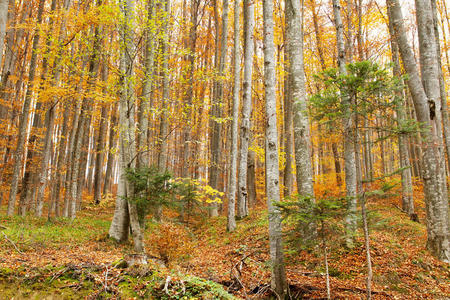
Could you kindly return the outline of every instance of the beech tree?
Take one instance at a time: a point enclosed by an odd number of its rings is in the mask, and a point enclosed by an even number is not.
[[[279,170],[278,145],[277,123],[276,100],[276,94],[275,87],[276,83],[275,68],[274,26],[273,23],[273,4],[271,0],[263,0],[263,7],[264,29],[264,76],[265,90],[266,120],[267,120],[265,140],[265,161],[267,203],[269,215],[269,237],[271,265],[272,270],[271,285],[279,297],[283,299],[287,293],[287,284],[284,263],[283,253],[282,234],[281,217],[279,209],[274,204],[280,201]]]
[[[405,70],[409,76],[407,82],[411,94],[418,121],[422,124],[421,132],[423,157],[422,162],[422,172],[421,176],[424,186],[427,217],[427,246],[434,255],[443,261],[449,261],[450,253],[448,234],[448,204],[447,189],[441,176],[445,173],[441,166],[442,154],[438,145],[440,145],[437,122],[436,117],[436,102],[439,96],[439,84],[437,74],[437,67],[436,48],[434,37],[429,35],[434,34],[430,2],[426,0],[416,0],[418,25],[424,27],[420,31],[420,40],[423,69],[422,78],[424,85],[422,84],[417,65],[404,28],[402,11],[398,0],[388,0],[387,4],[395,33],[394,37],[397,41]],[[424,86],[427,87],[428,95],[426,94]]]
[[[347,95],[343,94],[341,95],[343,104],[346,107],[345,112],[345,117],[343,118],[344,136],[344,158],[345,180],[346,185],[347,207],[346,225],[347,227],[347,238],[346,242],[348,247],[353,247],[353,236],[356,230],[356,218],[357,196],[356,157],[355,159],[353,133],[352,129],[353,125],[353,115],[352,115],[349,107],[351,104]],[[334,24],[336,28],[337,54],[337,58],[339,73],[343,75],[347,75],[346,66],[345,51],[343,27],[341,15],[341,8],[339,0],[333,0]]]

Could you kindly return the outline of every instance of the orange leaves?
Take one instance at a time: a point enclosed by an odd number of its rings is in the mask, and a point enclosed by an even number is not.
[[[151,233],[149,237],[148,244],[152,251],[154,253],[158,256],[167,264],[174,264],[187,258],[192,252],[194,245],[186,228],[181,225],[179,225],[172,223],[163,223],[158,226],[156,230]]]

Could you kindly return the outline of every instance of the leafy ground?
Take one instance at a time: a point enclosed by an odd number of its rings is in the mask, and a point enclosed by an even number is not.
[[[147,253],[160,259],[144,268],[121,268],[118,263],[124,256],[133,252],[131,244],[119,245],[108,239],[106,235],[113,211],[111,206],[87,206],[74,221],[59,219],[49,221],[32,217],[5,217],[4,211],[0,211],[0,299],[29,299],[116,298],[195,299],[232,299],[231,294],[239,298],[261,299],[270,295],[269,282],[267,215],[263,208],[256,208],[248,218],[238,222],[238,229],[233,233],[226,233],[226,217],[197,222],[188,228],[173,221],[160,224],[150,222],[146,231]],[[374,299],[444,299],[450,297],[450,266],[434,259],[425,249],[425,225],[411,221],[396,206],[396,199],[389,198],[370,202],[371,248],[374,272]],[[330,266],[332,297],[340,299],[359,299],[364,296],[365,290],[366,263],[362,236],[357,236],[356,247],[350,251],[341,246],[338,237],[331,240],[329,262]],[[318,299],[326,296],[324,271],[320,249],[309,251],[300,251],[289,243],[286,247],[287,274],[293,298]],[[173,219],[174,215],[168,213],[166,219]]]

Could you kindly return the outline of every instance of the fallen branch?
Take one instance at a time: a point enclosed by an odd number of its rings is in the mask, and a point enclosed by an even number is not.
[[[171,280],[171,276],[167,276],[164,287],[163,291],[168,295],[170,295],[169,290],[168,292],[168,287]]]
[[[7,241],[11,243],[17,251],[18,253],[23,254],[22,250],[21,252],[20,250],[13,241],[9,239],[7,235],[2,231],[2,233]]]

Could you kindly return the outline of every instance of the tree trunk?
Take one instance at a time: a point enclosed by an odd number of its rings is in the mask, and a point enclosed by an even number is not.
[[[228,190],[228,202],[227,229],[229,232],[233,232],[236,228],[236,222],[235,218],[236,212],[235,206],[236,202],[237,174],[238,143],[239,107],[240,109],[240,57],[239,53],[240,47],[240,27],[239,23],[240,15],[240,0],[234,0],[234,43],[233,54],[234,60],[233,77],[234,81],[233,90],[233,96],[231,136],[230,159],[230,173],[229,178],[230,178]]]
[[[249,147],[251,124],[250,120],[252,108],[252,83],[254,44],[253,45],[254,17],[254,6],[252,1],[248,0],[244,0],[243,8],[244,16],[244,70],[242,104],[242,115],[240,131],[239,173],[238,178],[237,218],[241,219],[247,216],[250,198],[250,191],[248,188],[248,170],[248,165]]]
[[[434,30],[436,50],[436,54],[438,66],[438,71],[440,90],[440,97],[442,120],[443,131],[444,137],[445,147],[447,155],[447,165],[450,171],[450,130],[448,110],[447,99],[447,95],[445,86],[445,82],[443,74],[441,59],[441,54],[439,32],[438,26],[437,13],[436,0],[431,0],[432,11]]]
[[[436,59],[436,51],[433,34],[431,8],[429,1],[416,1],[416,9],[419,29],[422,25],[426,33],[421,29],[421,43],[428,41],[427,45],[422,45],[421,56],[424,56],[423,77],[428,89],[429,97],[425,92],[420,79],[413,53],[408,43],[408,39],[404,29],[402,12],[398,0],[387,0],[387,4],[390,10],[390,14],[405,69],[408,74],[408,84],[413,100],[418,121],[422,123],[422,129],[421,133],[423,149],[422,166],[422,178],[424,185],[424,189],[427,217],[427,246],[433,255],[443,261],[448,262],[450,257],[448,230],[448,201],[446,189],[443,185],[443,180],[439,162],[443,158],[438,148],[439,143],[436,128],[436,120],[432,105],[439,98],[439,84],[437,76]]]
[[[134,81],[134,71],[135,53],[134,38],[135,16],[135,4],[134,0],[125,0],[120,3],[124,18],[121,30],[122,30],[120,70],[121,72],[121,90],[119,106],[119,124],[121,124],[120,138],[120,152],[121,160],[119,186],[122,190],[117,194],[116,208],[109,232],[110,236],[119,241],[123,241],[126,237],[126,226],[129,221],[133,237],[135,251],[139,253],[144,252],[144,247],[143,238],[140,226],[136,204],[130,200],[134,195],[134,187],[132,183],[127,180],[125,176],[126,168],[134,168],[136,165],[135,161],[136,155],[136,148],[134,136],[136,132],[134,116],[135,112]]]
[[[3,53],[6,30],[6,27],[8,19],[8,10],[9,0],[0,0],[0,67],[3,60]]]
[[[108,147],[108,153],[107,158],[106,169],[104,179],[103,190],[103,194],[107,194],[110,190],[111,180],[113,176],[113,167],[115,156],[115,154],[113,154],[113,150],[115,146],[116,142],[115,141],[116,134],[115,133],[115,128],[117,124],[117,105],[114,105],[114,106],[111,112]]]
[[[282,234],[281,216],[279,210],[274,204],[280,201],[279,171],[277,125],[276,102],[276,97],[275,54],[273,23],[273,2],[270,0],[263,0],[263,7],[264,31],[264,74],[266,109],[266,131],[265,146],[266,180],[266,189],[269,218],[269,237],[271,264],[272,273],[271,278],[271,284],[272,288],[282,300],[287,293],[287,285],[283,255]]]
[[[357,187],[356,168],[356,161],[354,149],[353,134],[353,116],[350,110],[350,100],[347,95],[342,95],[342,102],[345,110],[344,113],[345,114],[343,122],[344,132],[344,161],[347,203],[347,215],[345,219],[347,232],[346,242],[348,247],[353,247],[353,236],[356,230],[356,208],[357,204],[356,191]],[[338,0],[333,0],[333,9],[337,43],[339,73],[342,75],[347,75],[345,56],[344,38],[341,14],[341,8]]]
[[[398,138],[398,142],[400,161],[402,188],[402,209],[407,212],[410,217],[414,218],[415,213],[414,208],[412,179],[409,149],[407,143],[409,137],[405,134],[399,134]],[[389,16],[389,30],[391,37],[391,52],[392,60],[394,65],[393,70],[394,76],[401,77],[401,69],[400,62],[398,45],[396,41],[392,21],[392,17]],[[397,121],[400,126],[406,121],[405,102],[405,95],[399,91],[398,96],[401,100],[396,110],[397,116]],[[388,10],[388,15],[390,14],[390,10]]]

